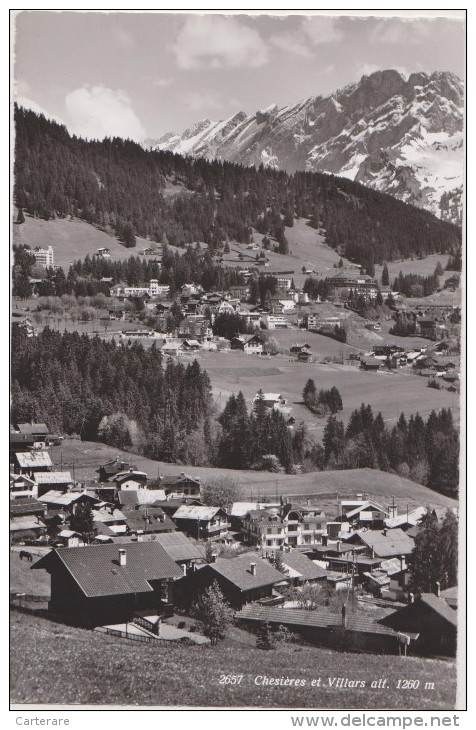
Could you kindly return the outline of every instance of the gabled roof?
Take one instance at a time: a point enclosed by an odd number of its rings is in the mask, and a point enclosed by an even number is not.
[[[351,518],[357,516],[361,511],[377,510],[381,512],[386,513],[385,508],[381,505],[371,500],[370,500],[363,503],[354,509],[346,513],[346,517]]]
[[[251,590],[263,586],[272,585],[283,580],[284,576],[278,571],[266,560],[261,558],[259,554],[255,553],[246,553],[230,559],[218,558],[206,567],[222,576],[242,591]],[[256,563],[256,575],[253,575],[251,571],[251,563]]]
[[[303,626],[325,628],[332,630],[342,627],[342,618],[340,613],[334,613],[322,607],[315,611],[310,611],[299,609],[290,609],[259,606],[255,604],[248,604],[235,614],[235,619],[245,619],[266,622],[288,626]],[[357,612],[356,614],[347,614],[346,628],[351,631],[374,634],[392,635],[396,637],[398,633],[390,628],[374,621],[374,620]]]
[[[169,475],[163,476],[161,480],[161,484],[165,486],[181,484],[183,482],[190,482],[190,481],[195,483],[200,484],[200,479],[196,478],[184,473],[177,475]]]
[[[173,519],[181,519],[207,521],[212,519],[220,512],[226,515],[225,511],[218,507],[208,506],[200,506],[184,505],[182,504],[173,515]]]
[[[45,451],[33,451],[31,452],[16,452],[15,456],[21,468],[36,468],[40,467],[44,468],[48,468],[53,466],[49,453]]]
[[[197,543],[193,541],[181,532],[170,532],[157,535],[155,540],[160,543],[172,560],[177,561],[196,559],[204,558],[204,551]]]
[[[33,435],[40,434],[49,435],[49,429],[47,424],[43,423],[18,423],[18,430],[23,434]]]
[[[41,497],[41,502],[50,505],[68,506],[82,498],[86,497],[95,502],[101,502],[93,493],[87,492],[67,492],[63,494],[56,490],[50,490]]]
[[[454,626],[457,627],[457,612],[450,607],[444,598],[439,597],[432,593],[425,593],[420,596],[420,601]]]
[[[36,530],[40,528],[46,528],[45,523],[38,517],[32,515],[27,516],[23,516],[15,517],[10,520],[10,532],[21,531]]]
[[[134,531],[150,532],[154,531],[176,531],[176,526],[169,516],[165,514],[163,510],[159,507],[149,507],[142,509],[135,509],[127,511],[125,515],[129,528]]]
[[[389,518],[385,519],[384,523],[386,527],[393,529],[407,524],[412,526],[417,525],[419,521],[426,513],[426,508],[420,506],[408,513],[404,513],[393,518]]]
[[[34,498],[27,498],[23,499],[16,499],[10,501],[9,511],[11,516],[19,516],[30,515],[43,510],[42,504]]]
[[[117,483],[121,483],[129,479],[141,482],[147,480],[147,474],[144,472],[133,470],[134,471],[125,471],[117,473],[112,477],[112,481]]]
[[[362,542],[374,551],[378,557],[390,557],[401,554],[403,555],[411,553],[414,547],[414,540],[399,528],[385,531],[386,532],[378,530],[358,531],[357,533]]]
[[[289,568],[297,574],[307,580],[313,580],[327,576],[327,571],[315,563],[298,550],[291,549],[289,552],[283,552],[281,557],[284,566]]]
[[[37,472],[35,475],[35,480],[36,484],[41,485],[48,484],[67,484],[73,482],[71,475],[69,471],[52,471],[50,472]]]
[[[121,521],[126,521],[126,518],[124,514],[121,510],[114,508],[111,510],[104,508],[103,509],[93,510],[93,522],[101,522],[105,524],[110,522]]]
[[[41,569],[54,570],[55,565],[62,564],[69,572],[86,597],[94,597],[149,592],[153,590],[149,582],[171,578],[179,578],[183,575],[181,570],[158,542],[126,543],[126,566],[120,566],[118,548],[115,544],[97,545],[53,550],[33,565],[31,569]]]

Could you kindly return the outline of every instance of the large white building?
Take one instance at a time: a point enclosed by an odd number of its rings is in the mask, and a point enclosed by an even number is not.
[[[46,248],[42,248],[36,247],[32,252],[35,258],[36,263],[41,266],[46,267],[54,267],[54,250],[51,245]]]

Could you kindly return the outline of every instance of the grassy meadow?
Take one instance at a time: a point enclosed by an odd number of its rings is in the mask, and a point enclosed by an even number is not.
[[[147,645],[50,622],[44,618],[13,612],[11,618],[11,703],[173,706],[295,708],[383,709],[448,710],[455,706],[456,672],[455,663],[409,657],[350,654],[290,643],[270,652],[256,649],[251,635],[234,627],[225,641],[214,647],[165,642]],[[254,683],[258,675],[276,678],[286,677],[306,680],[306,686],[261,686]],[[342,677],[365,681],[365,688],[329,688],[328,677]],[[400,678],[420,680],[420,688],[403,692],[395,687]],[[220,677],[231,674],[243,676],[239,685],[219,684]],[[386,677],[388,686],[385,691],[370,687],[372,682]],[[433,689],[425,689],[426,681],[435,684]],[[312,685],[320,676],[321,686]]]

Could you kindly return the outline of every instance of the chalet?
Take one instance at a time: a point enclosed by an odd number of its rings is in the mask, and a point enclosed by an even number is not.
[[[274,599],[273,588],[276,584],[283,582],[283,574],[276,570],[267,560],[263,559],[256,553],[245,553],[234,558],[216,558],[213,562],[202,567],[184,577],[177,586],[178,592],[178,601],[186,605],[192,604],[203,590],[217,582],[225,598],[233,608],[239,609],[248,602],[266,599]]]
[[[16,452],[26,452],[30,451],[34,448],[35,442],[35,437],[31,435],[27,434],[21,434],[18,432],[10,432],[9,437],[10,460],[11,462],[14,460],[14,456]]]
[[[243,537],[244,544],[257,546],[264,550],[274,550],[282,548],[287,542],[287,525],[280,516],[278,507],[264,510],[251,510],[243,517],[241,530]]]
[[[112,481],[116,484],[119,490],[136,490],[144,486],[147,482],[147,474],[130,468],[129,470],[117,473],[112,477]]]
[[[135,534],[142,540],[147,539],[158,534],[176,532],[176,525],[168,515],[159,507],[151,505],[137,505],[137,507],[131,510],[125,510],[124,515],[130,531]]]
[[[457,611],[450,607],[443,597],[430,593],[423,593],[422,595],[413,599],[412,595],[409,604],[386,617],[381,619],[380,623],[397,631],[407,633],[412,632],[417,633],[418,637],[414,644],[415,653],[427,656],[456,656],[457,624]]]
[[[342,613],[335,613],[325,608],[314,611],[276,607],[261,606],[254,604],[245,607],[235,614],[235,622],[257,628],[266,623],[272,627],[285,626],[294,633],[298,634],[304,639],[314,644],[348,651],[371,652],[382,654],[399,654],[403,641],[412,642],[419,634],[401,635],[395,630],[359,613],[348,616],[344,606]]]
[[[286,544],[301,550],[310,550],[314,547],[322,544],[322,538],[326,533],[328,520],[325,514],[319,509],[310,505],[288,503],[284,505],[282,512],[284,524],[286,525]]]
[[[360,367],[364,370],[371,371],[376,371],[380,369],[382,362],[380,359],[373,357],[363,357],[361,361]]]
[[[184,350],[184,351],[193,352],[197,352],[200,348],[200,343],[195,339],[185,339],[182,346]]]
[[[127,534],[129,532],[129,528],[126,517],[122,511],[110,505],[111,506],[103,506],[98,509],[93,509],[93,518],[94,526],[98,532],[103,532],[102,526],[104,526],[108,529],[104,532],[109,535],[111,531],[115,535]]]
[[[352,509],[347,511],[344,519],[350,523],[354,529],[358,529],[364,527],[372,529],[375,528],[380,528],[384,526],[384,521],[388,514],[385,508],[381,505],[371,500],[368,500]]]
[[[18,431],[22,434],[29,435],[35,437],[35,441],[45,442],[47,439],[50,432],[47,424],[43,423],[30,423],[18,423]]]
[[[264,393],[260,390],[253,399],[253,404],[260,400],[264,401],[264,405],[269,408],[275,408],[278,406],[286,406],[287,401],[281,394],[277,393]]]
[[[111,480],[116,474],[130,470],[130,469],[135,470],[136,467],[130,463],[118,460],[111,460],[97,469],[96,472],[99,476],[99,480],[102,482]]]
[[[381,597],[386,599],[400,601],[406,601],[409,593],[409,588],[410,574],[405,560],[402,555],[400,558],[394,558],[382,562],[380,568],[385,571],[388,577],[388,583],[380,588],[380,593]]]
[[[263,340],[257,335],[253,335],[246,337],[235,337],[231,339],[231,349],[238,349],[242,351],[246,354],[262,354],[263,350]]]
[[[60,511],[67,512],[73,515],[79,506],[87,505],[92,508],[100,503],[100,499],[90,492],[69,492],[63,493],[55,489],[44,493],[41,497],[42,503],[46,505],[49,512]]]
[[[83,539],[80,533],[64,528],[59,530],[55,537],[55,543],[65,547],[78,547],[84,545]]]
[[[45,569],[51,575],[51,597],[48,611],[76,624],[91,626],[129,621],[136,613],[146,609],[160,614],[165,604],[169,603],[173,591],[172,583],[183,575],[181,570],[158,542],[132,542],[118,548],[116,544],[96,545],[53,550],[36,562],[31,569]]]
[[[25,515],[23,516],[15,516],[10,519],[10,538],[12,542],[19,542],[30,539],[37,539],[43,536],[46,536],[46,525],[42,518],[37,515]]]
[[[307,351],[302,351],[298,353],[297,358],[299,362],[310,363],[314,362],[314,358],[311,352]]]
[[[395,515],[394,517],[389,517],[384,520],[384,526],[390,529],[399,528],[406,532],[409,529],[419,523],[421,519],[426,513],[426,508],[420,506],[411,511],[407,511],[399,515]]]
[[[162,488],[167,496],[171,494],[182,495],[189,497],[200,497],[201,489],[201,485],[200,478],[190,476],[183,472],[178,475],[169,475],[161,477],[160,482]]]
[[[358,545],[367,547],[365,552],[374,557],[385,559],[393,557],[407,556],[411,554],[414,548],[414,541],[409,535],[399,528],[391,529],[384,528],[383,530],[361,530],[356,532],[346,541],[348,545]]]
[[[34,476],[38,491],[38,496],[40,497],[51,490],[55,490],[59,492],[65,492],[74,484],[69,471],[50,471],[48,472],[36,472]]]
[[[191,537],[214,540],[220,538],[220,536],[226,533],[231,526],[226,511],[219,507],[184,505],[182,504],[174,513],[172,517],[179,530],[184,532]]]
[[[54,467],[50,456],[47,451],[33,451],[31,452],[15,452],[14,457],[14,462],[15,473],[31,476],[39,472],[43,472]]]
[[[233,502],[229,515],[231,521],[232,529],[240,531],[241,529],[243,520],[250,511],[255,510],[266,510],[274,507],[279,509],[281,503],[277,502],[273,503],[251,502]]]
[[[36,499],[32,498],[25,498],[23,499],[18,499],[10,500],[9,512],[11,518],[24,517],[29,517],[33,516],[43,518],[45,515],[45,506]]]
[[[290,353],[297,356],[302,352],[308,352],[311,350],[311,346],[307,343],[300,344],[296,343],[290,347]]]
[[[10,497],[24,500],[24,498],[32,498],[37,497],[38,491],[36,482],[32,479],[24,475],[10,474]]]

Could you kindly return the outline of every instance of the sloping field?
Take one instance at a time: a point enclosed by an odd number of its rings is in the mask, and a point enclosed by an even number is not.
[[[109,248],[112,260],[124,260],[137,253],[141,246],[139,242],[135,249],[127,249],[114,237],[109,235],[82,221],[74,219],[58,219],[50,221],[34,219],[26,214],[25,223],[13,226],[13,243],[29,245],[33,250],[36,246],[43,247],[52,245],[54,249],[55,264],[67,269],[75,260],[84,258],[87,254],[92,255],[101,247]]]
[[[306,278],[302,273],[302,267],[314,270],[319,277],[332,276],[337,271],[334,267],[338,262],[340,257],[332,248],[325,243],[325,237],[307,224],[307,219],[296,219],[292,227],[286,227],[285,233],[289,246],[289,254],[285,256],[269,251],[265,252],[269,262],[269,267],[262,267],[263,273],[278,271],[294,271],[293,277],[296,286],[301,286]],[[255,264],[254,260],[257,252],[246,248],[243,244],[230,243],[231,253],[224,256],[224,261],[229,265],[238,266],[242,268]],[[263,235],[253,229],[254,244],[261,246]],[[241,252],[244,257],[242,261],[237,261],[237,252]],[[344,259],[344,263],[350,266],[350,262]]]
[[[421,505],[429,505],[442,507],[455,506],[455,501],[414,482],[395,475],[368,469],[320,472],[315,472],[299,475],[292,475],[186,466],[154,461],[145,457],[125,452],[101,443],[66,439],[61,446],[51,448],[51,457],[56,467],[73,470],[76,480],[92,480],[97,477],[95,470],[102,464],[115,458],[133,463],[138,469],[146,472],[150,478],[155,478],[159,475],[173,475],[183,471],[204,481],[208,478],[229,477],[239,484],[243,497],[256,499],[260,496],[293,495],[322,495],[322,508],[335,511],[336,491],[344,496],[365,493],[386,503],[394,496],[400,512],[404,511],[408,503],[410,508]]]
[[[441,710],[455,708],[456,670],[455,663],[411,657],[348,654],[307,646],[286,644],[271,652],[262,651],[240,640],[240,632],[235,629],[230,637],[216,646],[187,646],[165,642],[154,645],[141,644],[81,629],[53,623],[46,619],[14,612],[11,618],[11,702],[46,704],[96,704],[219,707],[344,708]],[[280,678],[284,676],[306,680],[305,686],[258,685],[254,680],[257,675]],[[329,686],[328,677],[345,677],[366,682],[364,687],[339,689]],[[403,693],[396,683],[402,677],[419,681],[418,689]],[[242,675],[241,683],[234,685],[218,683],[222,675]],[[388,687],[385,691],[371,687],[371,682],[382,677],[387,677]],[[320,675],[323,681],[320,687],[310,685]],[[434,683],[432,691],[424,688],[427,681]]]
[[[278,355],[268,359],[235,351],[226,353],[201,352],[196,355],[198,362],[208,371],[217,405],[222,410],[231,393],[243,392],[249,407],[259,388],[266,392],[281,393],[293,410],[293,415],[297,421],[303,420],[316,438],[320,438],[326,420],[317,417],[302,405],[302,392],[307,379],[313,378],[317,389],[329,389],[335,385],[343,397],[344,410],[338,416],[346,423],[352,411],[363,403],[370,403],[375,414],[381,411],[385,420],[391,424],[398,419],[401,412],[408,416],[417,412],[426,418],[432,409],[453,408],[454,418],[458,418],[459,401],[458,394],[442,389],[438,390],[427,387],[427,379],[404,371],[390,372],[366,372],[355,366],[335,364],[302,363],[289,356]],[[318,335],[308,337],[306,332],[293,332],[296,341],[312,344],[313,352],[317,353],[316,337],[330,344],[328,355],[342,355],[342,345],[331,339]]]

